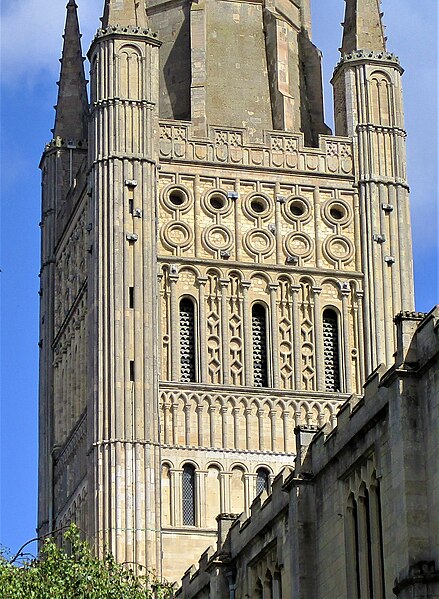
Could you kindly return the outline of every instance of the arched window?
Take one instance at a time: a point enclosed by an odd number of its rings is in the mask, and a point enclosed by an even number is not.
[[[339,337],[338,316],[334,309],[326,309],[323,313],[323,332],[324,354],[325,378],[325,390],[335,392],[340,391],[340,370],[339,347]]]
[[[256,485],[256,495],[258,495],[264,491],[264,490],[268,492],[269,488],[269,472],[264,468],[260,468],[257,470]]]
[[[183,525],[191,526],[195,526],[195,469],[192,465],[187,464],[183,467],[182,484],[182,505]]]
[[[260,304],[255,304],[252,309],[252,330],[253,352],[253,365],[254,387],[268,387],[267,357],[267,338],[266,309]]]
[[[183,298],[180,302],[180,380],[183,382],[196,382],[196,362],[195,339],[195,315],[194,304],[192,300],[188,298]]]

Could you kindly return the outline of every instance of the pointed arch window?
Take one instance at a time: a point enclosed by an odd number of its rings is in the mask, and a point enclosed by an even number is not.
[[[183,525],[190,526],[195,526],[195,468],[189,464],[183,466],[182,485],[182,507]]]
[[[180,380],[183,382],[196,382],[196,351],[195,328],[195,309],[194,302],[189,298],[183,298],[180,302],[179,312],[180,326]]]
[[[267,349],[267,325],[266,310],[262,304],[254,304],[252,310],[252,331],[253,353],[253,378],[255,387],[268,387]]]
[[[340,392],[340,368],[339,345],[339,333],[338,316],[335,310],[329,308],[324,310],[323,315],[323,333],[324,355],[325,391]]]
[[[265,490],[268,494],[269,488],[269,473],[267,469],[263,468],[259,468],[257,471],[256,482],[256,495],[258,495]]]

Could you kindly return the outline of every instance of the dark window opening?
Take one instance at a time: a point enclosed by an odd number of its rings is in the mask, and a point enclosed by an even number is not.
[[[269,472],[264,468],[260,468],[257,470],[256,487],[256,495],[258,495],[264,491],[265,490],[268,494],[269,488]]]
[[[195,313],[193,301],[188,298],[183,298],[180,303],[180,380],[183,382],[196,382],[196,363],[195,340]]]
[[[253,364],[254,386],[257,387],[268,387],[267,353],[267,337],[266,312],[263,306],[259,304],[254,304],[252,311],[252,328],[253,350]]]
[[[337,313],[331,309],[326,309],[323,314],[323,333],[324,355],[325,379],[325,387],[326,391],[340,392],[340,370],[339,347],[339,339],[338,320]]]
[[[186,464],[183,469],[182,484],[182,499],[183,525],[191,526],[195,526],[195,468],[191,465]]]

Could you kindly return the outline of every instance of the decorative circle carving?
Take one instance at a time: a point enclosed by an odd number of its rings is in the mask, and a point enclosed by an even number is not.
[[[203,200],[203,205],[207,212],[215,216],[219,214],[223,216],[227,216],[231,212],[232,208],[232,202],[228,196],[227,193],[222,190],[218,189],[213,189],[204,195]]]
[[[323,210],[323,215],[325,219],[329,224],[334,225],[346,225],[351,221],[352,217],[352,210],[348,203],[342,200],[338,200],[334,201],[331,200],[324,205]]]
[[[175,185],[171,184],[165,188],[162,192],[162,198],[163,202],[167,208],[173,211],[178,210],[182,212],[186,211],[191,207],[192,203],[192,199],[188,190],[184,187],[179,185]]]
[[[163,242],[172,248],[187,248],[193,243],[193,233],[187,224],[181,221],[171,221],[164,226],[161,231],[161,234]]]
[[[266,194],[258,193],[250,193],[246,198],[244,202],[243,208],[245,213],[251,218],[266,218],[272,213],[273,207],[273,203],[271,199]]]
[[[324,250],[327,256],[332,260],[336,262],[340,262],[345,263],[349,262],[352,258],[354,254],[354,248],[353,244],[350,239],[340,236],[336,235],[332,235],[325,241],[324,246]]]
[[[287,254],[294,256],[295,255],[300,257],[305,258],[311,255],[313,251],[314,247],[313,241],[308,235],[304,233],[292,232],[287,235],[284,241],[284,246]]]
[[[282,342],[280,345],[280,353],[283,355],[287,356],[291,355],[292,351],[292,345],[290,342],[286,341],[282,341]]]
[[[311,217],[311,208],[310,204],[308,200],[302,197],[296,196],[290,196],[282,206],[283,215],[287,221],[294,223],[298,221],[307,222]]]
[[[202,236],[204,244],[212,251],[222,251],[230,249],[233,244],[233,238],[231,233],[228,228],[221,225],[211,225],[204,230]]]
[[[253,256],[268,256],[273,252],[275,244],[275,238],[270,232],[260,229],[252,229],[245,234],[244,241],[244,245]]]

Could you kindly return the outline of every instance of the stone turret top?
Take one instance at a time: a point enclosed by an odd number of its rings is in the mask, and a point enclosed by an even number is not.
[[[129,26],[144,28],[148,26],[148,21],[146,13],[145,0],[105,0],[104,14],[102,18],[102,27],[105,28],[110,25]]]
[[[358,50],[386,51],[386,41],[382,19],[382,14],[380,11],[381,0],[346,0],[346,6],[345,19],[343,25],[344,29],[342,46],[340,50],[343,55]]]
[[[56,109],[55,125],[53,131],[55,138],[83,140],[87,138],[88,108],[87,85],[84,69],[84,60],[82,55],[81,38],[76,4],[74,0],[69,0],[67,7],[67,13],[61,62],[61,69],[58,98]]]

